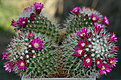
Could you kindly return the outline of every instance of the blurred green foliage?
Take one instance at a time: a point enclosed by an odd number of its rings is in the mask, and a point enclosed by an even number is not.
[[[14,29],[13,31],[14,27],[10,26],[11,24],[12,19],[16,20],[17,16],[19,16],[20,13],[22,13],[23,9],[28,6],[28,7],[34,3],[36,1],[30,0],[0,0],[0,31],[10,32],[14,33]]]

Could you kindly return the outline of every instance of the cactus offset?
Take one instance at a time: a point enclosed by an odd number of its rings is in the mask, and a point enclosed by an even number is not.
[[[72,14],[70,14],[69,18],[67,18],[65,25],[65,26],[67,30],[67,36],[65,40],[62,43],[64,47],[63,50],[63,63],[68,76],[72,75],[72,77],[88,77],[99,76],[99,74],[106,74],[106,73],[111,71],[112,70],[111,67],[115,66],[116,62],[118,62],[115,57],[116,53],[117,55],[118,49],[115,44],[117,38],[114,33],[112,34],[107,33],[105,29],[104,28],[106,27],[105,24],[109,24],[108,20],[106,16],[104,17],[97,12],[97,11],[89,9],[90,8],[85,8],[79,9],[81,8],[77,7],[72,10]],[[111,50],[114,45],[116,49],[112,50]],[[110,65],[113,63],[114,63],[112,66]],[[112,63],[108,62],[111,61],[112,61]]]

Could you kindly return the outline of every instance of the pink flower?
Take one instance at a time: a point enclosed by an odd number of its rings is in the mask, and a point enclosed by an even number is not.
[[[85,66],[89,68],[92,64],[93,59],[91,58],[93,57],[88,56],[86,57],[84,57],[82,61],[84,65]]]
[[[105,24],[109,25],[109,21],[107,17],[105,15],[102,20],[102,23]]]
[[[79,9],[80,11],[79,7],[75,7],[74,9],[73,7],[72,13],[73,13],[77,15],[79,14]]]
[[[106,73],[112,71],[112,70],[109,65],[103,63],[99,71],[101,75],[102,73],[104,75],[105,74],[106,76]]]
[[[111,49],[115,51],[119,51],[119,48],[115,46],[111,46]]]
[[[2,60],[10,58],[9,57],[9,53],[7,53],[3,51],[2,55],[3,54]]]
[[[104,32],[99,34],[101,38],[103,38],[105,34]]]
[[[14,29],[16,33],[18,31],[21,29],[19,28],[16,28]]]
[[[115,66],[115,68],[117,63],[115,62],[118,62],[116,58],[108,58],[108,61],[107,61],[111,66],[111,67]]]
[[[87,38],[87,29],[85,28],[83,29],[82,27],[81,30],[80,29],[78,33],[77,31],[77,36],[79,36],[81,38]]]
[[[95,62],[96,67],[95,65],[95,67],[101,68],[102,64],[102,60],[101,59],[97,59]]]
[[[33,57],[33,53],[31,51],[29,54],[30,59],[31,58]]]
[[[33,6],[31,6],[30,9],[33,10],[36,8]]]
[[[89,38],[92,38],[93,36],[92,32],[89,32],[88,35]]]
[[[20,26],[25,27],[27,23],[27,18],[22,17],[24,18],[19,18],[19,20],[17,21]]]
[[[9,73],[13,70],[14,64],[11,60],[11,62],[9,62],[8,61],[4,63],[3,67],[4,67],[6,71],[9,71]]]
[[[18,37],[21,39],[23,35],[20,33],[18,33]]]
[[[87,44],[87,41],[85,40],[80,40],[78,43],[78,45],[82,47],[83,48],[85,48]]]
[[[28,7],[24,9],[23,12],[26,12],[32,8]]]
[[[80,58],[83,54],[84,56],[85,51],[83,50],[81,46],[76,46],[74,50],[75,51],[71,51],[75,53],[72,55],[76,55],[78,58],[80,55]]]
[[[17,65],[16,63],[18,70],[19,68],[22,72],[23,69],[23,72],[25,68],[26,70],[26,62],[23,60],[17,61]]]
[[[104,25],[99,24],[101,23],[97,24],[99,23],[94,23],[95,27],[94,30],[95,28],[95,32],[100,33],[103,28],[105,28]]]
[[[11,26],[17,27],[15,26],[17,26],[17,22],[13,20],[12,19]]]
[[[41,40],[38,38],[35,39],[34,37],[34,40],[33,40],[30,42],[33,48],[37,51],[37,50],[42,48],[43,44],[42,45],[42,40]]]
[[[34,38],[34,36],[32,32],[31,31],[28,35],[30,39]]]
[[[109,40],[107,40],[113,42],[113,41],[117,42],[116,38],[117,40],[117,38],[115,34],[114,35],[114,31],[109,37]]]
[[[34,21],[35,17],[34,19],[35,15],[34,13],[31,13],[29,20],[32,21]]]
[[[92,12],[91,20],[94,22],[98,21],[99,19],[99,15],[95,13],[94,15]]]
[[[39,3],[34,2],[36,3],[34,5],[36,12],[36,14],[40,14],[41,10],[44,8],[43,4]]]
[[[112,54],[116,52],[117,51],[111,49],[109,50],[110,54]]]

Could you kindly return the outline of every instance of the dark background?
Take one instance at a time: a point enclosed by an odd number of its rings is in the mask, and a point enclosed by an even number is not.
[[[115,33],[118,38],[118,45],[120,50],[118,56],[118,61],[119,61],[117,65],[111,72],[106,75],[102,76],[98,79],[96,80],[121,80],[121,46],[121,0],[0,0],[0,80],[20,80],[20,77],[19,77],[15,74],[11,72],[11,73],[5,71],[3,67],[3,62],[5,62],[6,61],[2,61],[2,52],[7,48],[8,42],[9,44],[11,37],[12,39],[15,34],[13,30],[12,30],[13,28],[8,25],[12,24],[9,22],[13,19],[17,19],[16,18],[22,11],[22,9],[31,5],[35,2],[34,1],[38,2],[42,2],[45,6],[44,6],[46,10],[47,10],[49,14],[56,18],[59,22],[60,23],[62,23],[68,15],[68,11],[69,13],[73,8],[78,6],[82,7],[84,6],[88,7],[93,8],[96,10],[97,10],[104,15],[108,16],[110,23],[110,24],[107,28],[108,31],[111,32],[115,32]]]

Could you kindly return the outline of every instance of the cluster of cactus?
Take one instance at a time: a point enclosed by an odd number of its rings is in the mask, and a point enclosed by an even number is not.
[[[117,38],[114,33],[108,35],[105,29],[105,28],[109,23],[107,17],[102,15],[98,12],[94,10],[85,7],[81,9],[77,7],[72,10],[70,15],[67,19],[64,25],[62,25],[66,27],[63,29],[59,29],[59,26],[55,20],[46,15],[47,14],[41,10],[45,7],[43,7],[43,4],[39,3],[35,3],[34,6],[29,7],[24,9],[23,12],[16,21],[12,20],[11,26],[12,26],[16,27],[15,32],[19,31],[18,35],[12,39],[10,43],[6,52],[3,52],[3,60],[5,59],[10,60],[4,63],[5,70],[10,72],[13,71],[20,74],[20,76],[31,77],[31,78],[36,77],[42,77],[40,78],[47,77],[90,77],[97,76],[100,74],[106,74],[106,73],[111,71],[112,69],[111,68],[116,65],[118,61],[115,57],[118,51],[118,48],[115,43]]]
[[[90,77],[97,76],[97,77],[102,74],[105,74],[106,76],[106,73],[111,71],[113,69],[110,69],[118,63],[115,62],[118,62],[116,56],[119,50],[115,43],[117,38],[114,33],[110,34],[111,33],[107,33],[106,28],[105,30],[106,25],[109,25],[109,22],[106,16],[103,16],[98,12],[92,9],[86,8],[85,7],[81,9],[78,7],[77,7],[72,10],[70,15],[67,19],[64,25],[66,27],[67,31],[67,37],[62,43],[64,47],[63,50],[63,63],[66,71],[68,72],[67,75],[73,75],[73,77]]]
[[[42,8],[43,8],[43,4],[39,3],[35,3],[34,6],[29,7],[24,9],[23,12],[16,21],[12,20],[11,26],[14,26],[15,28],[15,32],[19,32],[17,36],[13,38],[8,46],[7,52],[4,52],[3,55],[3,59],[8,59],[9,61],[5,63],[4,64],[5,70],[10,72],[13,71],[16,73],[18,73],[21,75],[25,74],[25,77],[48,77],[52,72],[53,74],[56,72],[57,62],[57,52],[56,48],[58,44],[58,36],[59,38],[58,31],[58,26],[56,22],[57,21],[52,20],[45,12],[41,12]],[[9,66],[10,65],[9,62],[13,64],[14,65]],[[6,66],[7,64],[8,66]]]

